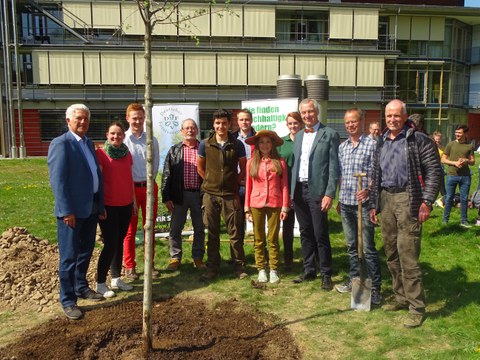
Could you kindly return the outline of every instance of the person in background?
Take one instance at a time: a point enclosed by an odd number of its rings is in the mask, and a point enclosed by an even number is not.
[[[444,150],[444,148],[442,144],[442,135],[439,131],[435,131],[432,135],[432,139],[433,139],[437,147],[439,153],[440,159],[442,158]],[[441,181],[440,189],[440,193],[442,197],[446,195],[445,184],[445,172],[442,165],[442,167],[443,171]],[[444,209],[444,203],[441,197],[434,203],[440,207]]]
[[[468,221],[468,198],[471,182],[471,174],[469,166],[475,165],[475,159],[471,143],[467,139],[466,135],[468,131],[468,125],[458,125],[455,131],[455,140],[448,143],[444,150],[441,160],[447,167],[446,194],[443,218],[443,223],[447,224],[449,220],[456,188],[458,184],[460,191],[460,200],[461,226],[467,228],[471,227]]]
[[[202,207],[201,184],[202,180],[197,171],[196,165],[199,142],[197,138],[198,130],[196,122],[192,119],[185,119],[181,125],[181,132],[183,141],[171,147],[168,152],[164,164],[161,189],[162,199],[171,215],[171,225],[169,237],[170,259],[167,270],[176,271],[180,266],[182,259],[182,231],[186,222],[188,209],[190,211],[191,219],[194,231],[192,249],[192,255],[194,266],[198,269],[206,269],[203,259],[205,251],[205,236],[201,205]]]
[[[347,250],[350,266],[349,278],[344,285],[335,285],[336,290],[341,293],[350,293],[352,289],[352,278],[360,276],[360,266],[358,254],[358,238],[359,234],[358,221],[358,203],[362,203],[362,234],[364,257],[369,278],[372,280],[371,303],[378,306],[382,302],[381,291],[381,272],[379,255],[375,246],[374,233],[374,225],[369,219],[369,212],[368,201],[370,191],[368,187],[371,179],[371,170],[377,142],[369,137],[362,134],[364,119],[363,111],[357,107],[347,110],[344,117],[346,130],[349,136],[339,147],[339,158],[341,174],[340,181],[339,201],[337,210],[341,216],[344,233],[347,245]],[[360,173],[367,174],[362,180],[362,190],[358,190],[358,180],[354,175]]]
[[[409,116],[409,120],[415,125],[416,129],[416,131],[421,132],[427,135],[428,135],[425,128],[424,116],[422,114],[416,113],[414,113]]]
[[[232,135],[228,131],[230,125],[231,115],[228,111],[221,109],[214,112],[213,117],[213,123],[214,133],[200,142],[197,158],[197,170],[203,181],[202,186],[203,194],[203,222],[208,231],[207,246],[207,271],[202,275],[201,280],[212,280],[217,277],[220,269],[220,240],[221,218],[222,216],[230,238],[230,245],[233,250],[233,261],[235,276],[241,280],[248,276],[245,271],[245,255],[243,245],[242,230],[244,218],[238,192],[239,187],[244,179],[246,160],[244,145]]]
[[[284,221],[288,217],[289,203],[287,167],[284,160],[277,152],[276,147],[281,145],[284,141],[273,131],[261,130],[254,136],[246,139],[246,143],[255,146],[252,158],[247,162],[246,175],[245,210],[247,220],[253,222],[254,232],[254,249],[256,266],[258,271],[258,282],[263,283],[268,281],[266,270],[267,261],[265,256],[266,252],[267,238],[269,250],[270,283],[278,283],[280,280],[277,272],[280,252],[279,239],[280,221]],[[268,233],[266,240],[265,233],[265,217],[267,221]]]
[[[389,102],[385,108],[386,125],[388,129],[380,139],[373,161],[372,174],[372,183],[370,189],[370,219],[374,224],[378,224],[378,215],[381,210],[381,230],[388,267],[392,277],[392,287],[396,300],[382,307],[386,311],[410,310],[403,324],[407,329],[421,326],[425,317],[425,296],[419,259],[421,247],[421,238],[422,224],[430,218],[433,203],[438,194],[442,169],[437,149],[433,141],[426,135],[418,131],[408,118],[405,103],[397,99]]]
[[[369,137],[374,140],[375,140],[379,137],[381,133],[381,129],[380,124],[378,121],[373,121],[375,122],[371,122],[369,126]]]
[[[282,137],[283,144],[277,148],[280,156],[285,160],[287,167],[289,188],[290,188],[292,179],[292,169],[294,160],[293,155],[293,145],[295,134],[303,128],[303,123],[300,114],[297,112],[292,112],[286,115],[286,124],[289,131],[288,135]],[[293,245],[294,237],[295,213],[293,207],[291,207],[287,217],[283,220],[282,235],[284,250],[284,262],[285,270],[290,270],[293,264]]]
[[[232,133],[233,137],[240,141],[245,147],[246,160],[250,159],[252,155],[253,151],[253,146],[251,146],[246,143],[246,139],[255,135],[256,133],[255,129],[252,127],[253,119],[253,115],[249,109],[241,109],[237,114],[237,121],[238,129]],[[245,181],[243,180],[239,188],[239,194],[242,210],[245,203]],[[243,223],[240,236],[242,240],[242,247],[244,242],[245,234],[245,229],[246,225],[245,221],[245,217],[243,217],[242,223]],[[230,247],[230,254],[233,262],[234,257],[233,253],[233,249],[234,248]],[[242,211],[242,217],[244,215]]]
[[[319,118],[320,114],[320,106],[316,100],[308,98],[301,101],[299,109],[305,128],[296,134],[293,147],[294,163],[292,170],[292,183],[290,195],[293,199],[295,212],[300,226],[301,246],[302,250],[304,271],[302,275],[295,279],[293,283],[299,283],[316,279],[317,273],[317,257],[322,278],[321,289],[328,291],[333,290],[332,275],[332,255],[328,223],[328,212],[332,205],[336,192],[339,175],[338,149],[339,145],[339,136],[337,132],[321,123]]]
[[[147,188],[147,176],[146,169],[147,153],[146,132],[144,131],[145,113],[143,106],[137,103],[133,103],[127,106],[126,115],[126,119],[129,124],[129,129],[126,131],[124,143],[128,147],[133,159],[133,165],[132,169],[135,192],[135,197],[137,205],[142,214],[142,224],[144,227],[146,220]],[[138,213],[132,215],[129,227],[124,240],[124,262],[126,270],[126,278],[130,280],[135,280],[139,278],[136,272],[136,248],[135,239],[137,230],[138,218]],[[159,145],[157,140],[154,136],[153,141],[153,179],[157,176],[159,164]],[[154,196],[153,222],[152,227],[155,228],[155,221],[157,217],[158,203],[158,187],[155,181],[153,194]],[[157,277],[160,273],[153,267],[154,249],[154,235],[152,231],[152,276]]]
[[[132,213],[136,215],[137,209],[134,194],[134,190],[132,174],[132,157],[127,146],[123,142],[125,135],[125,127],[119,122],[113,122],[109,127],[106,135],[107,139],[103,147],[96,150],[99,165],[103,175],[104,187],[104,199],[106,214],[105,218],[100,220],[99,224],[103,235],[103,248],[99,257],[97,269],[97,292],[107,298],[115,297],[115,289],[126,291],[132,290],[133,286],[122,281],[121,276],[123,249],[123,241],[128,229]],[[110,268],[111,278],[111,289],[106,283],[107,273]]]
[[[57,236],[59,255],[59,266],[60,300],[65,316],[73,320],[77,320],[83,317],[83,311],[77,305],[77,299],[81,298],[93,301],[100,301],[106,299],[90,288],[86,277],[95,242],[97,224],[100,216],[104,216],[103,180],[92,141],[86,136],[90,123],[90,110],[84,104],[74,104],[66,109],[66,122],[68,126],[68,132],[52,140],[48,152],[48,165],[51,188],[55,199],[54,213],[57,219]]]

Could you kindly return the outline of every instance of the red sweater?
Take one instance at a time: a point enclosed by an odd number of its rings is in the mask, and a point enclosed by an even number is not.
[[[110,206],[124,206],[133,202],[133,189],[132,166],[133,162],[130,152],[125,157],[118,159],[113,159],[108,156],[103,148],[96,149],[96,154],[103,174],[104,190],[104,204]]]

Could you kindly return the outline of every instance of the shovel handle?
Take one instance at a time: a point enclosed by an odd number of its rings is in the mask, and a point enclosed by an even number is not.
[[[362,234],[363,220],[362,211],[363,209],[362,204],[359,200],[358,205],[358,213],[357,217],[358,227],[358,232],[357,236],[358,240],[358,254],[359,260],[363,262],[364,258],[363,249],[363,238]],[[366,176],[368,174],[364,173],[357,173],[352,176],[357,177],[358,181],[358,187],[357,191],[361,191],[362,189],[362,178]]]

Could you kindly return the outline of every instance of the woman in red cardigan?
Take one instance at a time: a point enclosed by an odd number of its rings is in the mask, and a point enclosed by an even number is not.
[[[247,161],[246,172],[245,209],[247,221],[253,221],[254,235],[254,250],[256,266],[259,272],[258,282],[264,283],[268,281],[266,270],[266,241],[268,238],[269,251],[270,283],[276,283],[280,281],[277,271],[279,260],[279,239],[280,221],[286,220],[289,207],[288,180],[288,174],[285,161],[278,153],[276,147],[283,144],[283,140],[273,131],[261,130],[256,135],[245,140],[247,144],[255,146],[252,158]],[[268,229],[267,239],[265,233],[265,219],[267,219]]]

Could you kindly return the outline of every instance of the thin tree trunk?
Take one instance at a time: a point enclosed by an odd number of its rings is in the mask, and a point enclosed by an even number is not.
[[[146,165],[147,179],[147,198],[146,211],[145,234],[144,265],[144,286],[143,309],[143,325],[142,336],[143,344],[142,348],[144,357],[146,360],[152,347],[152,336],[151,332],[152,324],[152,285],[153,249],[154,221],[153,217],[154,211],[154,184],[153,163],[154,155],[152,117],[152,107],[151,90],[152,86],[151,73],[151,38],[152,28],[150,18],[150,8],[146,7],[145,11],[148,21],[145,21],[144,53],[145,63],[145,91],[144,95],[145,103],[146,127],[147,145],[147,161]]]

